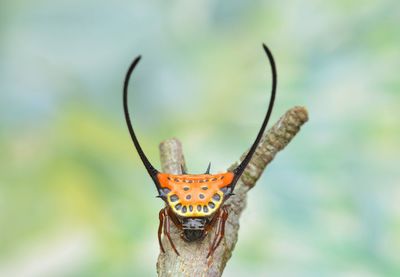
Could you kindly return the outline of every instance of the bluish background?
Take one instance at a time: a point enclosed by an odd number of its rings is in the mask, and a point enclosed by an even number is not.
[[[242,217],[238,243],[224,276],[400,276],[400,178],[399,169],[400,113],[399,44],[400,6],[398,0],[376,0],[246,1],[242,0],[164,1],[78,1],[21,0],[1,2],[0,12],[0,276],[154,276],[158,249],[156,234],[159,210],[163,203],[154,197],[156,192],[131,144],[123,117],[121,100],[123,76],[132,59],[139,54],[144,55],[133,79],[130,99],[133,121],[143,147],[153,164],[159,167],[158,142],[176,136],[182,141],[190,173],[203,172],[210,160],[214,172],[223,171],[252,143],[265,112],[270,90],[270,71],[260,43],[265,42],[272,50],[277,61],[279,80],[277,101],[272,118],[274,122],[288,109],[295,105],[305,105],[309,110],[310,120],[286,150],[279,154],[249,195],[248,205]]]

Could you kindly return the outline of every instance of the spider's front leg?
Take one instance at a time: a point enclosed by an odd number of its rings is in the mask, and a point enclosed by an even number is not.
[[[213,255],[213,254],[218,247],[224,236],[225,232],[225,224],[229,214],[228,213],[227,209],[224,205],[219,211],[217,215],[216,214],[216,219],[213,223],[214,226],[215,222],[217,224],[215,236],[212,244],[208,253],[207,258]]]
[[[165,216],[164,215],[164,209],[166,208],[164,208],[160,210],[159,215],[159,220],[158,235],[158,239],[160,248],[163,253],[165,253],[165,251],[162,244],[161,237],[162,232],[164,223]]]
[[[170,208],[166,207],[162,209],[161,209],[159,213],[159,220],[158,237],[160,248],[163,253],[165,253],[164,247],[163,247],[161,238],[162,230],[164,234],[168,239],[173,249],[178,256],[180,255],[175,246],[171,238],[170,233],[170,226],[171,218],[168,212]],[[176,224],[175,220],[172,221]],[[177,227],[179,227],[178,224]]]

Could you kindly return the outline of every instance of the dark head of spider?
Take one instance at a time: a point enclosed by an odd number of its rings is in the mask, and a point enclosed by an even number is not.
[[[205,237],[205,227],[208,222],[208,218],[183,218],[182,221],[182,227],[183,231],[182,236],[186,241],[191,242],[201,240]]]
[[[135,59],[129,67],[125,78],[123,92],[123,105],[125,118],[132,141],[149,175],[152,179],[160,197],[165,201],[166,205],[159,213],[159,217],[160,223],[158,231],[158,237],[161,251],[165,252],[162,240],[162,236],[166,237],[175,253],[180,255],[171,238],[171,228],[172,224],[179,230],[183,239],[188,242],[192,242],[199,241],[205,238],[209,232],[215,229],[215,234],[212,240],[207,257],[211,256],[220,244],[225,233],[225,224],[228,218],[228,210],[224,204],[226,200],[233,195],[236,184],[253,156],[267,126],[273,107],[276,93],[277,79],[276,67],[272,54],[264,43],[263,47],[270,63],[272,75],[272,89],[266,114],[256,138],[246,155],[236,168],[229,172],[214,174],[210,174],[210,164],[204,174],[187,174],[181,165],[181,174],[172,174],[160,172],[152,166],[141,147],[133,128],[130,118],[128,108],[128,91],[129,81],[134,70],[141,58],[140,56]]]

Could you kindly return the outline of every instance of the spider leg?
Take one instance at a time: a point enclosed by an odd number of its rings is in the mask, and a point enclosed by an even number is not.
[[[228,212],[224,209],[222,216],[220,233],[218,234],[220,235],[218,240],[214,248],[214,252],[217,249],[221,242],[223,237],[224,237],[225,233],[225,227],[226,221],[228,217]]]
[[[207,258],[213,255],[214,251],[217,249],[223,238],[225,233],[225,224],[228,217],[228,212],[226,208],[224,207],[223,206],[217,216],[217,221],[216,219],[217,224],[216,233],[211,247],[208,253]]]
[[[165,213],[167,214],[174,224],[178,229],[182,230],[182,225],[179,221],[176,216],[172,211],[170,207],[166,207],[165,209],[166,209]]]
[[[160,210],[159,215],[159,220],[158,235],[158,239],[160,248],[163,253],[165,253],[165,251],[162,244],[161,237],[162,232],[164,223],[165,216],[164,215],[164,209],[166,208],[164,208]]]
[[[167,209],[163,209],[165,221],[164,222],[164,235],[166,235],[173,249],[178,256],[180,256],[180,255],[175,246],[171,238],[170,233],[170,216],[168,214]]]

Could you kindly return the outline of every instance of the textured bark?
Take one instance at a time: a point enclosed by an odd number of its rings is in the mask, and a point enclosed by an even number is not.
[[[272,160],[277,153],[285,147],[298,132],[300,128],[308,119],[307,109],[300,107],[294,107],[285,113],[275,125],[265,133],[263,138],[258,147],[255,154],[238,182],[234,191],[235,195],[230,198],[224,205],[228,208],[229,216],[226,225],[225,236],[217,250],[211,258],[206,258],[215,230],[212,230],[206,238],[202,242],[187,243],[180,238],[180,234],[178,230],[175,226],[171,226],[171,236],[180,254],[178,257],[171,247],[167,239],[163,238],[163,244],[166,252],[159,255],[157,265],[157,271],[159,276],[221,276],[228,260],[229,260],[238,238],[239,222],[240,216],[246,205],[246,196],[248,191],[255,185],[265,168]],[[181,143],[176,139],[170,139],[160,143],[160,153],[163,172],[178,174],[181,172],[180,165],[185,163]],[[228,169],[230,170],[237,166],[239,160]],[[240,158],[243,159],[246,153]]]

